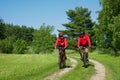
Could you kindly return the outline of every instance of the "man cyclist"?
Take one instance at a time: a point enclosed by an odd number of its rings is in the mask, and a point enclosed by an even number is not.
[[[81,31],[79,37],[78,36],[78,41],[77,45],[80,51],[79,51],[81,59],[82,61],[82,47],[85,47],[85,51],[87,54],[87,59],[89,62],[88,57],[88,52],[89,48],[91,45],[91,43],[90,38],[88,34],[84,34],[86,33],[83,31]]]
[[[65,50],[67,47],[67,39],[62,35],[65,35],[61,32],[60,32],[57,39],[56,38],[55,46],[54,44],[55,49],[58,47],[64,47],[65,60],[66,59],[67,59],[66,55]]]

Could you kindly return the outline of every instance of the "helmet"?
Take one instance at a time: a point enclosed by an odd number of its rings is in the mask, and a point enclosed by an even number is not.
[[[85,32],[84,31],[80,31],[80,35],[85,34]]]
[[[59,34],[59,37],[63,37],[63,33],[61,31]]]

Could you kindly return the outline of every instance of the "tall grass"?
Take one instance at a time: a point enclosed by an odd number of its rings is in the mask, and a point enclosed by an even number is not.
[[[59,70],[58,67],[57,60],[58,62],[57,58],[57,55],[55,54],[46,54],[42,55],[36,54],[30,54],[32,55],[28,54],[23,55],[13,54],[0,54],[0,80],[40,80],[44,77],[54,72],[55,71]]]
[[[106,54],[98,54],[98,52],[96,51],[92,53],[91,52],[90,57],[100,62],[105,66],[106,70],[106,80],[120,80],[120,75],[119,77],[120,73],[120,56],[117,57]]]

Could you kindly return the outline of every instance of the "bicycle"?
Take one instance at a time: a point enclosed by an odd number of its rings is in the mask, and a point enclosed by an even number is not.
[[[65,67],[66,65],[65,53],[64,52],[65,48],[63,47],[59,47],[59,59],[58,57],[59,61],[58,59],[59,63],[59,67],[60,69]]]
[[[82,51],[83,57],[82,55],[83,66],[86,67],[88,66],[89,62],[87,58],[87,53],[85,52],[85,48],[87,47],[82,47]]]

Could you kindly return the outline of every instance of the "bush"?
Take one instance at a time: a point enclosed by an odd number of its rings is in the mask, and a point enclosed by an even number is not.
[[[68,49],[75,50],[77,50],[77,41],[75,40],[68,40]]]
[[[14,50],[13,48],[13,53],[22,54],[24,54],[26,52],[27,48],[27,42],[25,40],[19,39],[13,44]]]
[[[12,53],[13,47],[13,39],[10,37],[7,38],[3,40],[0,40],[0,52],[5,53]]]

